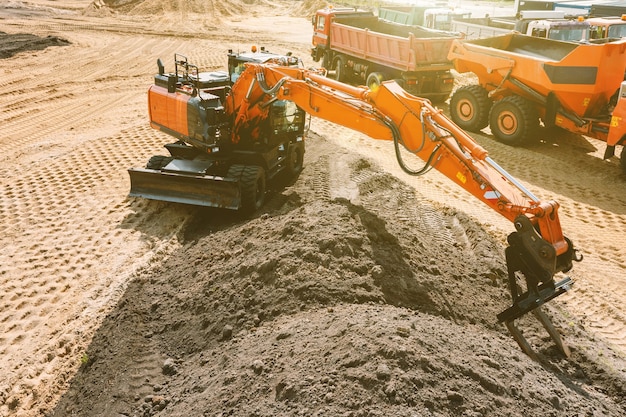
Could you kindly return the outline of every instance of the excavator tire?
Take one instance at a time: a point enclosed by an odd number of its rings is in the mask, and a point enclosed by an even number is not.
[[[287,178],[291,179],[296,178],[300,174],[303,169],[304,153],[304,142],[294,143],[295,144],[290,145],[286,162],[285,171]]]
[[[626,143],[622,148],[622,150],[620,156],[620,165],[623,173],[626,175]]]
[[[173,159],[172,157],[156,155],[150,158],[146,165],[146,169],[160,170],[169,164]]]
[[[477,132],[486,127],[489,121],[489,113],[491,106],[491,101],[488,97],[486,89],[479,85],[471,85],[461,87],[452,95],[450,103],[450,112],[453,122],[460,127],[465,130]]]
[[[254,165],[233,165],[229,168],[228,177],[239,178],[241,197],[240,211],[245,214],[251,214],[261,208],[265,201],[266,185],[266,180],[265,171],[262,167]]]
[[[507,96],[493,104],[489,117],[490,125],[491,130],[496,139],[508,145],[515,146],[519,146],[530,142],[538,131],[539,123],[539,118],[535,108],[528,101],[521,97],[517,96]]]

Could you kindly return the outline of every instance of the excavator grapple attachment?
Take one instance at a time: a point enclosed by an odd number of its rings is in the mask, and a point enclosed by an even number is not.
[[[203,174],[206,167],[203,161],[184,160],[175,159],[161,169],[142,169],[136,168],[128,170],[131,182],[130,196],[172,202],[236,210],[240,208],[241,198],[239,183],[236,178],[229,178]]]
[[[571,354],[568,348],[546,314],[541,310],[541,306],[556,297],[568,291],[572,287],[573,281],[567,276],[555,283],[554,276],[555,272],[565,272],[570,269],[572,260],[580,261],[582,257],[573,249],[573,244],[567,239],[569,250],[564,254],[557,256],[554,247],[541,238],[528,218],[520,215],[515,221],[516,232],[511,233],[508,238],[509,245],[505,251],[508,273],[509,287],[512,298],[512,306],[497,315],[498,322],[504,322],[507,328],[522,350],[534,359],[536,355],[519,330],[515,326],[515,320],[530,312],[536,317],[547,331],[560,351],[567,357]],[[523,290],[518,279],[518,274],[526,280],[526,290]]]

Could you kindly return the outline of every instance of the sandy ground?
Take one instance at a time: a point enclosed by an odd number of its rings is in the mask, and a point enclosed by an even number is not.
[[[295,184],[271,193],[267,206],[250,220],[220,211],[128,198],[128,167],[141,166],[169,140],[147,124],[146,93],[160,56],[166,63],[178,51],[205,70],[224,68],[226,49],[247,49],[253,42],[277,52],[293,51],[309,64],[310,16],[316,1],[235,1],[9,0],[0,5],[0,148],[0,248],[0,416],[241,416],[468,416],[497,415],[618,416],[626,414],[626,178],[620,173],[617,158],[602,161],[603,143],[579,136],[543,131],[540,144],[522,150],[494,142],[487,133],[473,135],[502,166],[543,199],[560,201],[563,229],[586,256],[569,275],[577,282],[572,290],[545,307],[572,349],[572,357],[565,361],[536,322],[526,318],[519,323],[541,359],[534,362],[524,355],[494,316],[509,305],[502,248],[513,226],[435,172],[414,179],[398,169],[391,144],[376,141],[331,123],[312,119],[303,173]]]

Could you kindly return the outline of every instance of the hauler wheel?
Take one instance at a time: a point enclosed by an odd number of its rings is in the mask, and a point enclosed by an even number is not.
[[[536,110],[531,103],[519,96],[507,96],[495,103],[492,107],[489,118],[491,130],[496,139],[508,145],[515,146],[519,146],[531,142],[538,131],[539,125],[539,118]]]
[[[461,87],[452,95],[450,103],[450,112],[452,121],[462,129],[475,132],[479,131],[488,125],[489,113],[491,106],[491,101],[488,97],[486,89],[478,85],[470,85]]]

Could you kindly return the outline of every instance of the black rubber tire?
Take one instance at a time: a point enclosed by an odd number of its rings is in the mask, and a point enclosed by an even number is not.
[[[539,123],[539,118],[536,110],[531,103],[519,96],[507,96],[492,105],[489,119],[491,131],[495,138],[501,142],[511,146],[519,146],[533,141],[538,133]]]
[[[379,88],[383,81],[387,79],[384,73],[378,72],[373,72],[368,75],[368,76],[366,80],[366,86],[371,90],[375,90]]]
[[[440,93],[442,94],[437,94],[430,97],[429,99],[430,99],[432,103],[444,103],[449,97],[450,96],[449,93]]]
[[[347,69],[345,63],[345,61],[343,57],[339,55],[334,58],[333,63],[332,70],[334,70],[334,77],[331,78],[341,82],[346,82],[348,78],[347,73]]]
[[[328,51],[324,53],[322,59],[322,67],[326,69],[328,71],[332,70],[332,64],[330,56],[331,56],[329,51],[328,53]]]
[[[486,89],[479,85],[470,85],[461,87],[455,91],[450,100],[450,113],[452,121],[458,126],[465,130],[477,132],[486,127],[489,122],[489,114],[492,103],[488,96]]]
[[[305,149],[304,142],[300,142],[289,145],[289,148],[285,168],[285,173],[287,178],[292,179],[297,177],[301,173],[303,169],[304,153]]]
[[[622,148],[622,150],[620,156],[620,165],[623,173],[626,175],[626,143]]]
[[[228,177],[233,177],[239,179],[241,198],[240,211],[245,214],[251,214],[262,207],[265,201],[266,187],[266,178],[265,171],[262,167],[254,165],[234,165],[229,168]]]
[[[150,158],[146,165],[146,169],[159,170],[163,168],[173,160],[173,158],[168,156],[164,156],[156,155]]]

